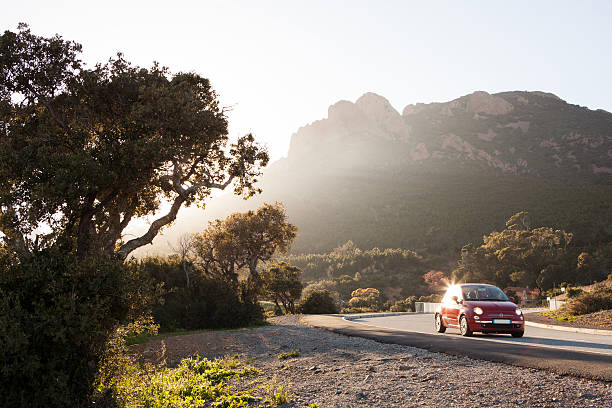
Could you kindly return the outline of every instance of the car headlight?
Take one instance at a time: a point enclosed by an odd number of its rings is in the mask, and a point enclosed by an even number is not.
[[[517,308],[515,311],[515,312],[517,315],[521,315],[522,313],[522,311],[521,310]]]
[[[483,314],[483,310],[479,307],[476,307],[472,310],[478,315],[479,315]]]

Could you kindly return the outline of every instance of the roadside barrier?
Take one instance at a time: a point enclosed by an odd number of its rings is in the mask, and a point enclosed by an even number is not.
[[[554,310],[558,309],[566,303],[565,301],[562,301],[554,299],[550,299],[549,302],[549,308],[550,310]]]
[[[418,313],[434,313],[441,304],[442,303],[422,302],[415,302],[415,312]]]

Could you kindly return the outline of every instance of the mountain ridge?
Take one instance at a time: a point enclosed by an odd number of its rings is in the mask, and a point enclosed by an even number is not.
[[[294,252],[325,252],[351,239],[361,248],[398,247],[436,253],[450,262],[464,244],[480,240],[484,234],[503,227],[505,220],[518,211],[528,210],[534,218],[534,225],[547,225],[574,232],[578,244],[587,245],[608,240],[612,235],[612,113],[569,104],[555,95],[544,92],[509,91],[494,94],[478,91],[447,102],[407,105],[400,115],[383,96],[367,92],[354,102],[340,101],[328,107],[328,116],[300,128],[292,135],[288,155],[267,167],[259,184],[264,193],[247,201],[225,196],[209,200],[205,210],[182,209],[176,223],[154,246],[164,252],[164,241],[175,241],[180,231],[198,232],[205,228],[208,220],[225,217],[232,212],[253,209],[265,202],[281,201],[286,205],[289,220],[299,227],[298,238],[293,248]]]

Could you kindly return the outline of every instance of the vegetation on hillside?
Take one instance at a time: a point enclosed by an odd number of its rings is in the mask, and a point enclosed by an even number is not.
[[[371,287],[383,291],[387,288],[400,289],[402,297],[428,292],[422,277],[426,269],[422,259],[418,254],[412,251],[400,249],[379,249],[361,250],[350,240],[343,245],[328,253],[319,254],[289,255],[281,258],[302,269],[303,273],[303,279],[318,288],[338,292],[342,300],[347,301],[351,298],[351,294],[355,289]]]

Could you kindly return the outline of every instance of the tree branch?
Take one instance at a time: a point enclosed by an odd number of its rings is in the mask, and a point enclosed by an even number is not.
[[[174,221],[179,210],[182,204],[186,201],[187,197],[179,195],[175,199],[168,213],[152,222],[147,232],[141,236],[128,241],[120,247],[117,253],[122,259],[126,259],[129,254],[136,249],[147,244],[150,244],[162,227]]]

